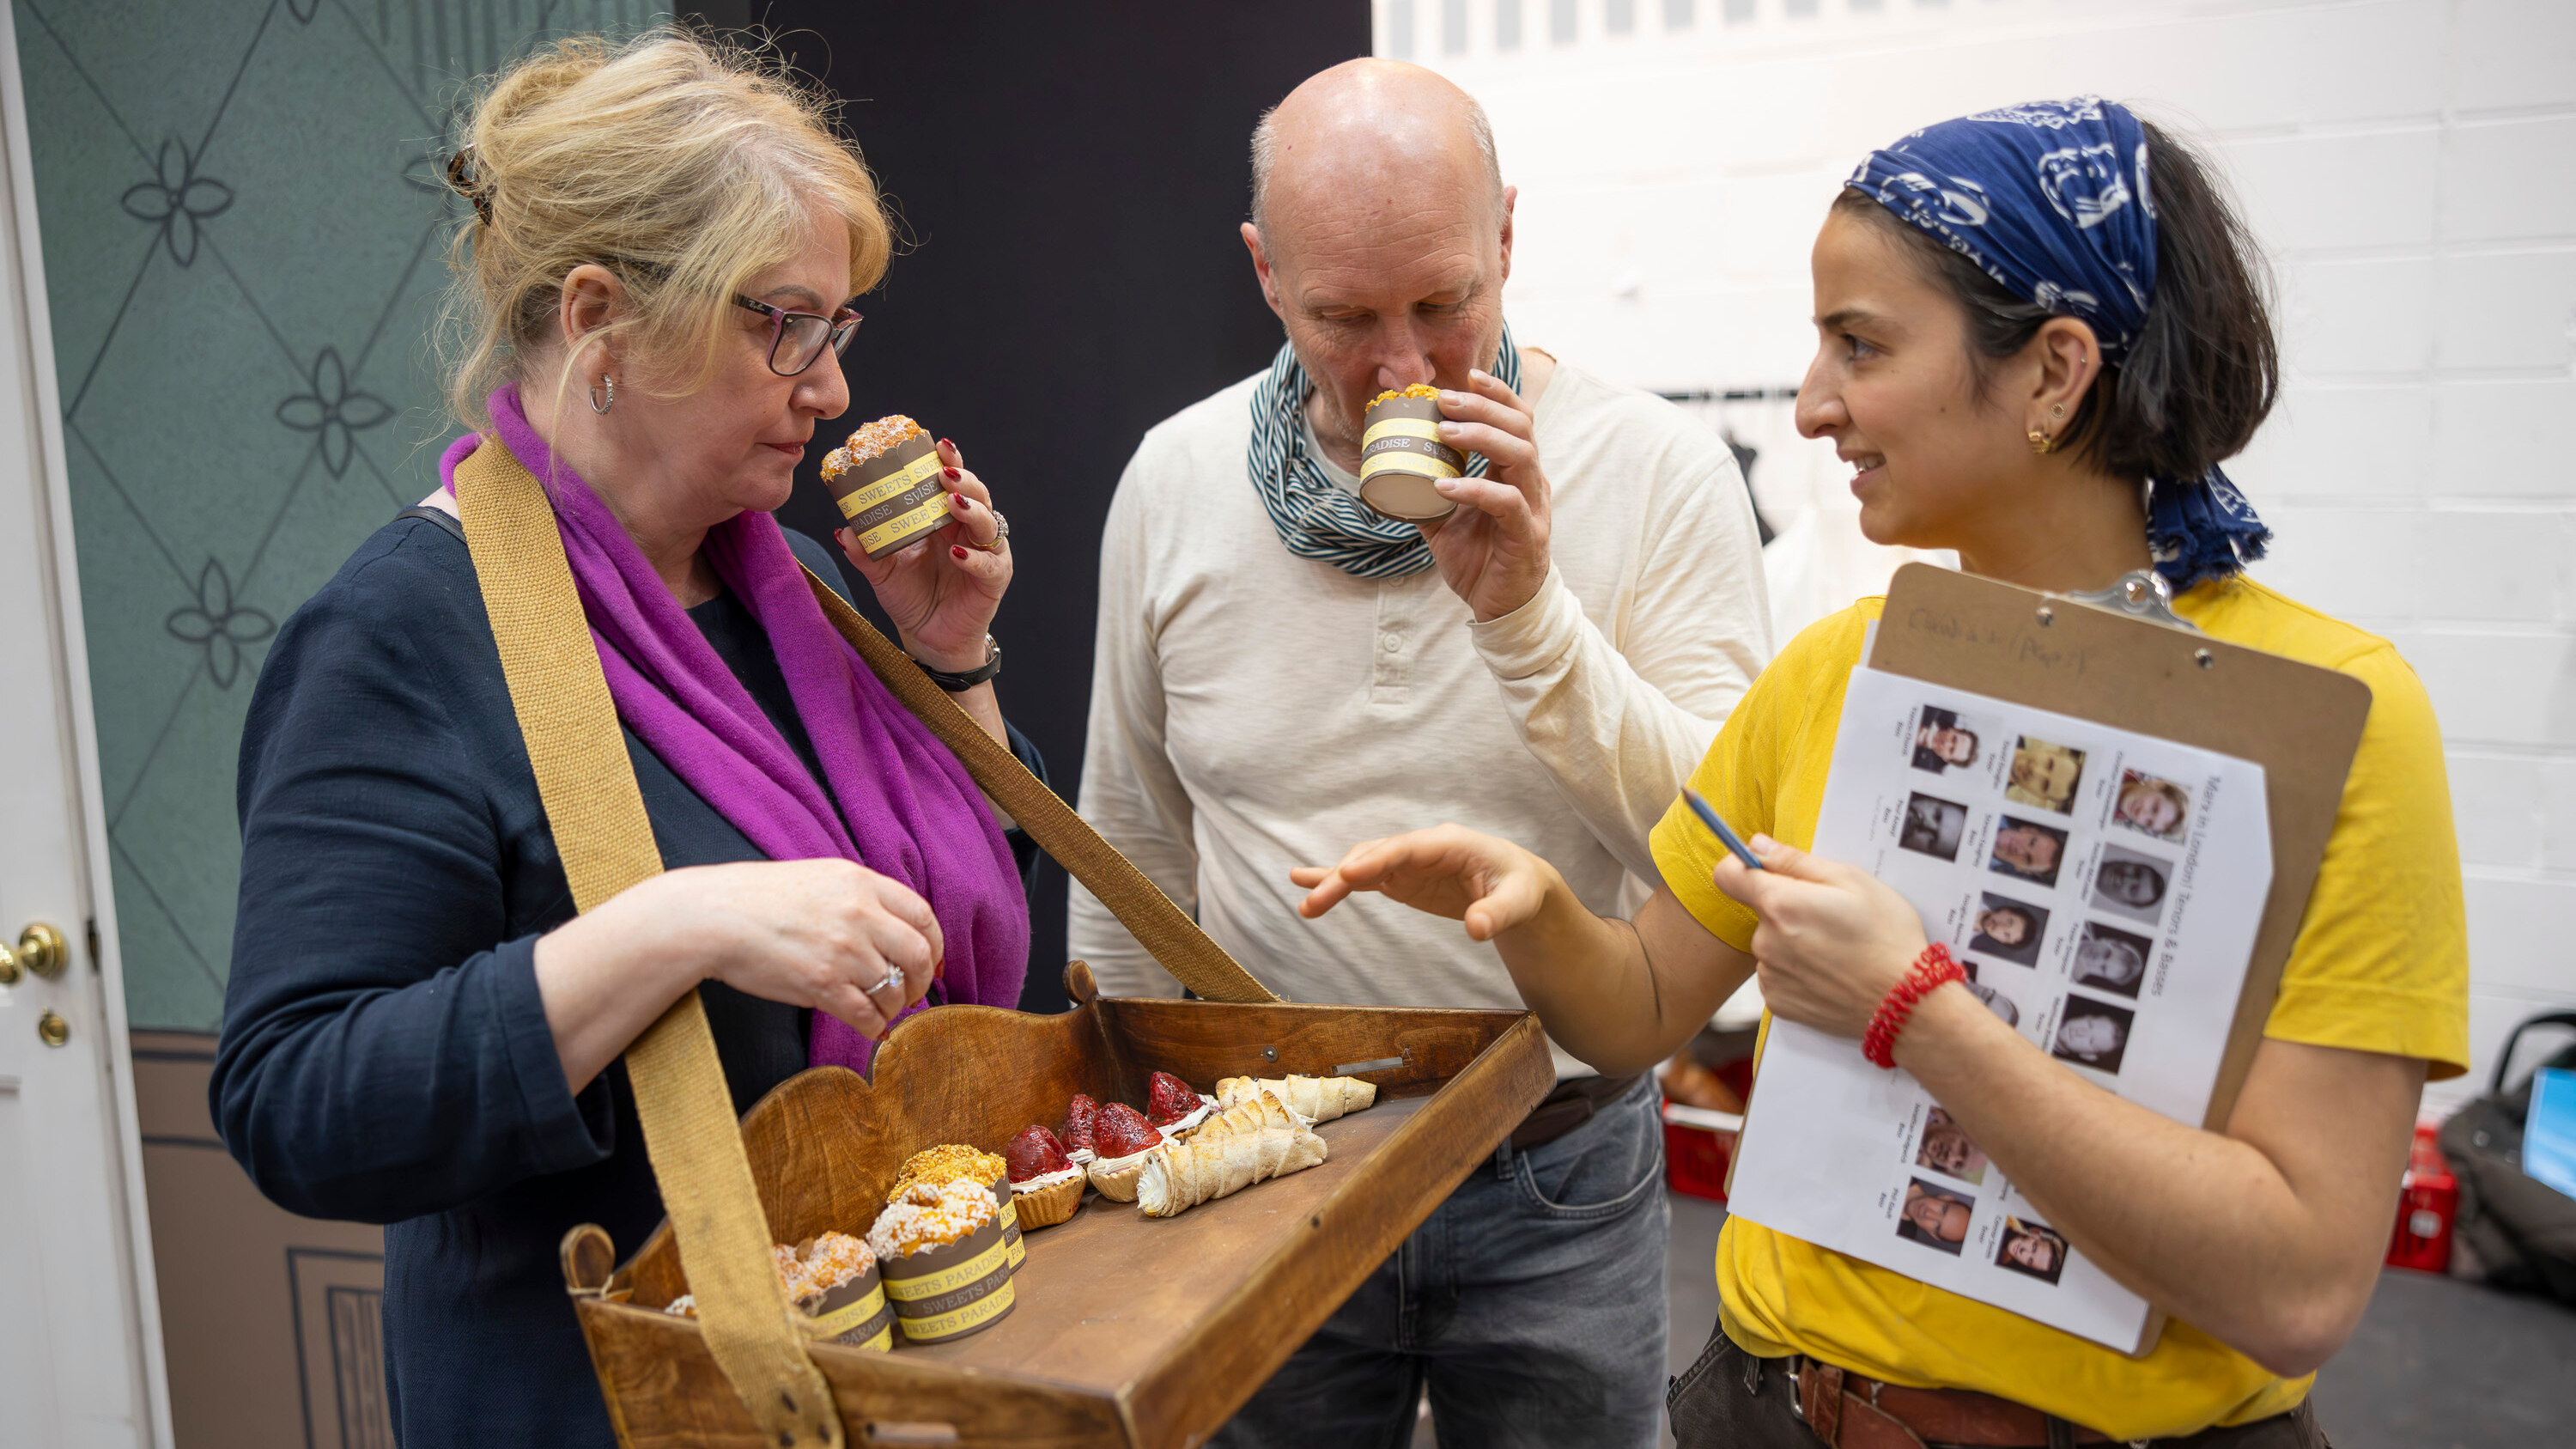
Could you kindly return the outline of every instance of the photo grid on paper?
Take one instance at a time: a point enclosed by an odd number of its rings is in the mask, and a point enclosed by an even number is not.
[[[1932,939],[1948,945],[1980,1002],[2027,1040],[2097,1085],[2186,1121],[2204,1112],[2270,878],[2260,767],[2188,747],[1860,669],[1853,672],[1815,850],[1869,869],[1915,904]],[[2143,1329],[2147,1306],[2083,1257],[2021,1197],[1960,1124],[1906,1075],[1868,1068],[1851,1044],[1776,1022],[1762,1073],[1774,1094],[1753,1107],[1737,1175],[1738,1211],[1758,1222],[2119,1347]]]

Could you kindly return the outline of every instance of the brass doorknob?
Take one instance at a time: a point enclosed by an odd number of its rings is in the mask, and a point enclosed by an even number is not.
[[[37,922],[25,926],[14,950],[0,943],[0,985],[15,985],[24,971],[48,979],[58,978],[65,970],[69,957],[68,946],[60,931],[48,923]]]

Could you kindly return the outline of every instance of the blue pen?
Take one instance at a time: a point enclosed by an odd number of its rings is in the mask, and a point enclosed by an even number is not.
[[[1686,787],[1681,792],[1685,801],[1724,846],[1748,868],[1756,870],[1764,869],[1762,863],[1749,848],[1706,801],[1693,790]]]

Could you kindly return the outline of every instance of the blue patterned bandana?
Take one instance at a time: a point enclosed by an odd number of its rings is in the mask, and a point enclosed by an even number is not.
[[[2130,110],[2094,95],[2034,102],[1942,122],[1869,155],[1846,183],[1963,256],[2010,291],[2047,310],[2087,322],[2112,366],[2124,360],[2145,323],[2157,276],[2157,241],[2146,135]],[[2218,467],[2193,480],[2150,478],[2148,534],[2158,568],[2178,594],[2204,578],[2226,577],[2262,555],[2270,534],[2249,503]]]

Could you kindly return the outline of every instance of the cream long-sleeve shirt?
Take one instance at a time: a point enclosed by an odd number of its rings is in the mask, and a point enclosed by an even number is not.
[[[1096,659],[1080,801],[1082,813],[1261,981],[1293,1001],[1379,1005],[1518,1008],[1520,1000],[1498,955],[1454,923],[1366,894],[1311,922],[1298,917],[1291,866],[1330,863],[1360,840],[1451,821],[1515,841],[1552,862],[1590,908],[1606,914],[1634,908],[1655,878],[1647,836],[1769,654],[1768,610],[1755,526],[1734,457],[1719,439],[1664,401],[1560,362],[1537,405],[1533,427],[1552,492],[1551,572],[1536,596],[1517,611],[1479,625],[1436,570],[1372,581],[1287,552],[1245,474],[1252,377],[1190,407],[1148,432],[1118,485],[1103,540]],[[1069,942],[1109,995],[1178,995],[1178,986],[1079,883],[1070,903]],[[1559,1049],[1560,1076],[1588,1071]]]

